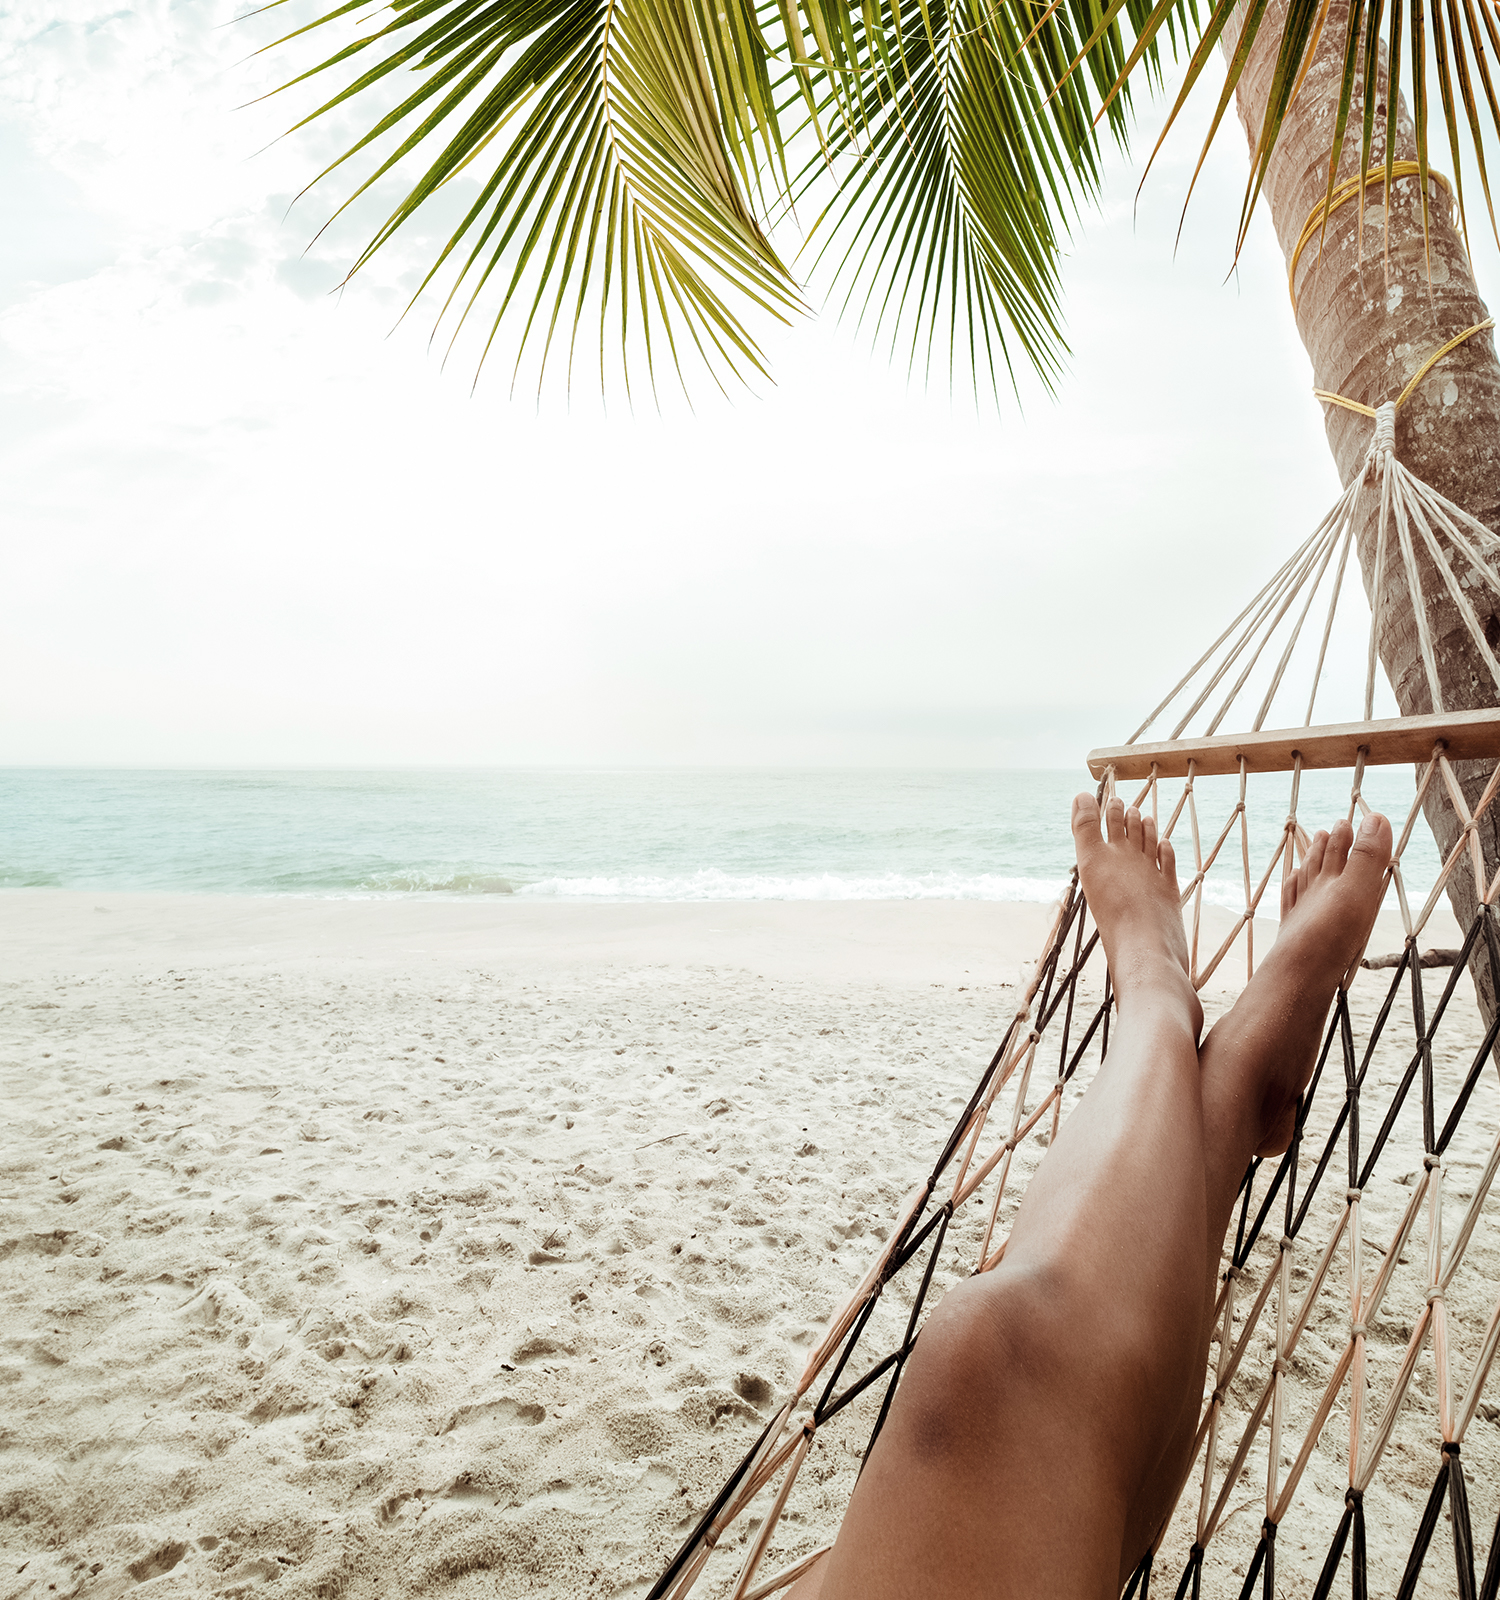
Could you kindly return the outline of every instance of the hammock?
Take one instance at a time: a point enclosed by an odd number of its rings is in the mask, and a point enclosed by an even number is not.
[[[1500,1342],[1500,1298],[1466,1258],[1475,1239],[1500,1232],[1483,1208],[1500,1169],[1499,1135],[1466,1195],[1445,1195],[1445,1159],[1500,1034],[1498,1016],[1470,1060],[1445,1064],[1439,1031],[1465,966],[1482,963],[1500,995],[1499,873],[1488,879],[1476,827],[1500,795],[1500,709],[1445,711],[1422,583],[1437,578],[1490,666],[1500,707],[1500,671],[1470,595],[1488,589],[1500,603],[1500,538],[1405,470],[1394,455],[1395,402],[1373,409],[1324,394],[1375,419],[1367,464],[1324,519],[1123,746],[1090,754],[1102,798],[1115,792],[1156,816],[1162,836],[1176,839],[1193,983],[1201,988],[1239,944],[1254,972],[1254,916],[1270,885],[1291,872],[1310,842],[1296,815],[1304,770],[1349,769],[1348,817],[1369,809],[1361,789],[1371,766],[1419,763],[1414,802],[1396,837],[1383,908],[1398,908],[1406,937],[1378,1010],[1362,1023],[1344,978],[1286,1155],[1250,1163],[1225,1253],[1193,1470],[1172,1524],[1181,1567],[1164,1572],[1160,1538],[1126,1588],[1126,1600],[1145,1600],[1156,1566],[1179,1600],[1200,1595],[1209,1547],[1238,1534],[1230,1499],[1253,1466],[1265,1481],[1259,1536],[1234,1573],[1241,1600],[1274,1596],[1278,1530],[1291,1518],[1307,1548],[1328,1550],[1313,1595],[1325,1600],[1343,1570],[1356,1598],[1367,1594],[1365,1501],[1414,1386],[1430,1395],[1431,1492],[1411,1539],[1397,1600],[1413,1597],[1447,1505],[1454,1575],[1442,1591],[1490,1600],[1500,1594],[1500,1521],[1479,1579],[1462,1450]],[[731,1600],[761,1600],[790,1585],[826,1553],[826,1544],[769,1576],[761,1575],[814,1444],[835,1422],[869,1431],[864,1454],[882,1429],[942,1260],[982,1273],[1001,1261],[1018,1194],[1065,1111],[1107,1051],[1112,998],[1102,950],[1074,871],[1010,1025],[927,1176],[909,1196],[863,1281],[835,1315],[796,1384],[649,1593],[652,1600],[682,1600],[704,1575]],[[1379,507],[1362,719],[1313,725],[1352,544],[1371,495]],[[1385,574],[1399,561],[1409,591],[1433,714],[1372,721]],[[1452,877],[1471,872],[1479,908],[1446,977],[1425,977],[1417,943]],[[1296,1497],[1338,1404],[1349,1419],[1343,1511],[1313,1529]],[[1419,814],[1434,798],[1454,811],[1459,835],[1415,911],[1402,869]],[[1287,820],[1262,858],[1253,849],[1248,807],[1251,779],[1291,774]],[[1206,890],[1235,854],[1242,905],[1220,942],[1204,941]],[[1264,730],[1297,662],[1312,665],[1301,727]],[[1326,1382],[1299,1377],[1298,1351],[1311,1326],[1336,1355]],[[1227,817],[1210,829],[1201,779],[1237,778]],[[1363,1211],[1408,1185],[1395,1228],[1377,1239]],[[1471,806],[1452,763],[1485,759],[1494,770]],[[1421,1127],[1419,1167],[1394,1138],[1403,1111]],[[1398,1360],[1391,1346],[1392,1309],[1403,1296],[1413,1320]],[[1402,401],[1446,351],[1493,324],[1486,321],[1442,347],[1407,386]],[[1247,731],[1219,732],[1239,708],[1256,705]],[[1164,720],[1166,740],[1139,742]],[[725,1538],[742,1516],[753,1532]]]

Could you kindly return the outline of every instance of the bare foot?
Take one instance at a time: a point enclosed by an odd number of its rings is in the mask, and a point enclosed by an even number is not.
[[[1203,1042],[1203,1069],[1216,1076],[1211,1098],[1224,1095],[1246,1125],[1255,1155],[1279,1155],[1291,1143],[1297,1120],[1297,1096],[1308,1086],[1333,994],[1370,936],[1391,857],[1391,825],[1374,812],[1360,823],[1358,838],[1347,822],[1336,822],[1331,834],[1316,834],[1303,861],[1281,889],[1281,927],[1274,946],[1229,1012]]]
[[[1392,831],[1386,817],[1374,812],[1363,820],[1357,835],[1347,821],[1339,820],[1330,833],[1317,832],[1301,865],[1282,887],[1280,931],[1267,964],[1271,981],[1286,983],[1292,1008],[1287,1045],[1288,1064],[1299,1049],[1303,1062],[1280,1087],[1285,1098],[1266,1105],[1266,1135],[1255,1154],[1262,1156],[1278,1155],[1288,1148],[1295,1128],[1296,1100],[1311,1074],[1329,1005],[1340,982],[1362,952],[1379,908],[1392,849]]]
[[[1115,992],[1121,1004],[1128,1004],[1139,994],[1164,992],[1187,1003],[1195,1041],[1202,1021],[1201,1006],[1188,980],[1188,951],[1180,907],[1173,849],[1169,841],[1158,839],[1155,821],[1114,797],[1106,804],[1102,838],[1099,806],[1092,795],[1079,794],[1073,803],[1072,822],[1081,884],[1104,945]]]

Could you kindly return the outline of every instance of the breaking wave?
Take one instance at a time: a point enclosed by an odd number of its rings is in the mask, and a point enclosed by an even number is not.
[[[1045,902],[1056,898],[1067,879],[937,873],[916,875],[891,873],[855,877],[828,873],[795,876],[730,874],[718,869],[705,869],[679,876],[624,874],[616,876],[552,877],[526,885],[517,892],[527,897],[605,899],[645,901],[739,901],[772,900],[833,901],[909,899],[971,900],[1009,902]]]

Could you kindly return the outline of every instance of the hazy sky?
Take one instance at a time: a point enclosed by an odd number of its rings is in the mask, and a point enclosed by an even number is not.
[[[776,387],[634,412],[582,389],[510,401],[502,362],[471,393],[468,355],[441,371],[424,316],[391,330],[431,231],[400,245],[339,297],[331,294],[371,218],[335,229],[304,256],[328,203],[287,203],[335,144],[340,128],[266,145],[289,121],[290,104],[235,109],[283,77],[290,61],[245,58],[274,34],[266,18],[233,25],[225,0],[123,9],[99,0],[21,0],[0,22],[0,148],[8,220],[1,234],[5,628],[0,635],[0,761],[27,764],[787,763],[1066,765],[1132,731],[1139,710],[1308,531],[1338,491],[1268,218],[1258,217],[1236,276],[1226,280],[1246,161],[1237,126],[1227,129],[1200,184],[1175,261],[1172,240],[1202,121],[1196,117],[1155,168],[1133,221],[1136,169],[1113,162],[1104,213],[1084,218],[1065,276],[1072,363],[1055,401],[1030,384],[1000,414],[910,384],[853,328],[813,319],[770,341]],[[1145,105],[1138,148],[1149,145],[1161,108]]]

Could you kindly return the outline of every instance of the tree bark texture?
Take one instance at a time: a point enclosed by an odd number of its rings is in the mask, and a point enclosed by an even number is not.
[[[1414,176],[1367,191],[1361,241],[1357,197],[1331,214],[1324,240],[1308,243],[1298,264],[1296,321],[1319,387],[1372,406],[1395,399],[1425,359],[1447,340],[1486,317],[1459,229],[1456,205],[1436,183],[1429,183],[1430,283],[1418,181]],[[1493,530],[1500,529],[1500,369],[1492,332],[1475,335],[1436,366],[1396,415],[1396,450],[1406,468]],[[1347,0],[1331,0],[1321,39],[1270,163],[1264,193],[1288,264],[1307,219],[1326,197],[1347,26]],[[1446,710],[1494,705],[1494,681],[1424,551],[1419,568]],[[1393,537],[1388,552],[1379,652],[1403,715],[1433,711],[1406,580]],[[1272,80],[1286,0],[1271,0],[1237,94],[1239,114],[1254,152]],[[1326,435],[1344,485],[1363,469],[1373,428],[1370,418],[1326,405]],[[1429,790],[1425,813],[1444,858],[1461,828],[1440,784]],[[1372,495],[1355,535],[1367,596],[1373,592],[1379,501]],[[1449,897],[1460,924],[1467,929],[1478,907],[1472,872],[1462,862],[1450,881]],[[1338,180],[1358,176],[1363,99],[1357,82]],[[1388,83],[1382,44],[1371,168],[1384,166]],[[1500,599],[1481,586],[1468,587],[1492,645],[1500,642]],[[1488,872],[1500,865],[1500,815],[1493,806],[1479,825]],[[1493,768],[1491,763],[1471,762],[1455,766],[1471,808]],[[1414,125],[1403,98],[1399,106],[1396,160],[1416,159]],[[1481,949],[1471,964],[1485,1015],[1493,1017],[1496,1000]],[[1489,226],[1476,176],[1467,195],[1472,226]],[[1440,114],[1435,110],[1429,126],[1447,152]]]

